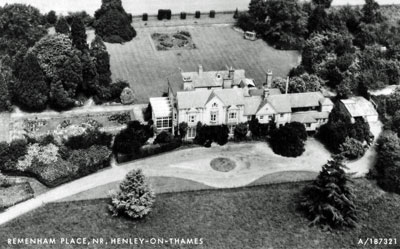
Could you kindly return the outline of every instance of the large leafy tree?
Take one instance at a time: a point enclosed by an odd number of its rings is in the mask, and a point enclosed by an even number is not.
[[[47,33],[45,27],[41,25],[43,18],[39,10],[31,6],[20,4],[7,4],[3,7],[0,7],[0,52],[2,52],[13,56],[24,47],[27,48],[32,46]]]
[[[48,12],[46,16],[46,19],[47,23],[51,24],[52,25],[56,24],[57,20],[57,16],[55,11],[53,10],[52,10]]]
[[[119,191],[111,198],[111,205],[108,206],[110,210],[114,216],[123,215],[127,216],[134,219],[142,218],[150,212],[153,205],[155,201],[155,195],[148,183],[141,169],[137,170],[134,170],[128,173],[125,179],[121,182]]]
[[[57,21],[55,26],[55,30],[56,32],[61,34],[68,35],[70,31],[69,25],[68,24],[65,18],[66,17],[61,16]]]
[[[274,0],[270,1],[266,1],[267,20],[264,35],[263,33],[265,39],[278,47],[284,49],[297,49],[302,47],[304,42],[304,38],[308,32],[307,27],[307,13],[303,11],[302,7],[297,0]]]
[[[47,105],[49,90],[49,88],[46,82],[41,68],[36,57],[32,52],[28,52],[24,59],[24,61],[19,71],[18,78],[18,82],[15,91],[14,97],[16,101],[23,109],[33,111],[41,111],[45,109]]]
[[[38,58],[39,64],[45,74],[46,80],[50,85],[50,103],[54,108],[64,110],[62,109],[67,109],[73,106],[77,88],[82,85],[82,65],[80,59],[80,52],[73,47],[70,39],[66,36],[62,34],[56,34],[45,37],[35,44],[32,50],[33,54]]]
[[[365,4],[362,9],[363,16],[361,20],[366,23],[368,24],[373,23],[378,23],[383,21],[385,19],[380,11],[380,7],[378,3],[374,0],[365,0]]]
[[[100,9],[95,12],[95,19],[94,26],[96,31],[96,35],[99,35],[104,41],[114,43],[119,43],[126,42],[132,40],[136,36],[136,32],[131,24],[132,20],[132,15],[126,13],[122,5],[121,0],[102,0],[102,4]]]
[[[304,212],[311,221],[311,225],[320,225],[327,228],[353,227],[357,225],[357,210],[355,201],[355,197],[349,184],[349,176],[344,172],[346,167],[343,163],[343,158],[337,155],[333,160],[327,161],[329,162],[322,167],[322,170],[315,181],[304,189],[299,204],[300,209]]]
[[[296,122],[288,123],[284,126],[272,131],[271,134],[270,141],[269,141],[273,151],[277,154],[287,157],[297,157],[301,155],[305,151],[304,146],[307,138],[307,134],[304,125]]]

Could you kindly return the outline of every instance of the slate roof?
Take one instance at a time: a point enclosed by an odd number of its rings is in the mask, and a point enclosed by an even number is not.
[[[319,92],[307,92],[303,93],[297,93],[287,94],[290,98],[290,102],[291,108],[311,107],[315,106],[319,106],[320,102],[319,101],[324,99],[324,96]]]
[[[289,95],[283,94],[279,95],[271,95],[266,98],[266,101],[272,105],[275,110],[279,113],[290,113],[292,108],[290,103],[290,99]],[[261,109],[264,106],[260,106]]]
[[[200,75],[199,72],[181,72],[182,78],[191,78],[191,81],[194,87],[196,88],[217,87],[221,87],[223,83],[223,79],[228,79],[229,71],[227,70],[223,70],[219,71],[203,71]],[[232,85],[239,85],[241,81],[246,79],[245,74],[245,70],[241,69],[236,69],[234,72],[233,82]],[[221,78],[218,78],[217,75],[221,75]]]
[[[210,91],[208,90],[190,91],[178,92],[177,95],[178,109],[198,108],[202,108],[214,97],[218,97],[226,106],[237,105],[244,105],[244,100],[245,98],[242,89],[215,89]]]
[[[258,109],[262,102],[262,96],[253,96],[249,97],[246,97],[244,100],[244,115],[256,115]]]
[[[343,104],[349,113],[352,117],[375,116],[379,116],[373,105],[371,102],[362,97],[353,97],[349,99],[340,100]]]
[[[295,113],[291,115],[291,122],[297,122],[305,124],[303,123],[315,123],[317,122],[315,118],[314,118],[312,114],[306,113]]]

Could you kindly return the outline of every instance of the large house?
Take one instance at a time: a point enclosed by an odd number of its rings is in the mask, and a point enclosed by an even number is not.
[[[305,125],[307,131],[314,131],[327,122],[329,114],[334,106],[330,98],[325,98],[321,92],[296,93],[292,94],[281,93],[278,89],[271,88],[272,82],[272,72],[267,73],[266,83],[262,89],[257,88],[254,80],[246,78],[244,70],[235,70],[231,68],[225,71],[214,71],[204,72],[200,65],[198,72],[182,72],[183,90],[174,94],[170,87],[168,97],[160,98],[151,98],[150,102],[153,112],[153,119],[159,130],[170,129],[180,123],[185,122],[189,125],[187,138],[194,138],[196,134],[196,126],[198,122],[208,125],[214,125],[227,124],[232,134],[236,125],[257,118],[260,123],[268,123],[273,120],[278,127],[291,122],[299,122]]]

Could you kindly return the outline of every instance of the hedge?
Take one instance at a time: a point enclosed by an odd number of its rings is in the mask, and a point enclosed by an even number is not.
[[[200,11],[196,11],[195,14],[195,18],[197,18],[197,19],[201,17],[201,12]]]
[[[157,16],[158,20],[162,20],[165,19],[170,20],[172,15],[172,13],[170,9],[160,9],[158,10],[158,14]]]
[[[148,14],[146,13],[144,13],[142,17],[143,22],[144,21],[148,21]]]
[[[181,20],[182,19],[186,19],[187,14],[185,13],[187,12],[181,12],[180,15]]]
[[[211,19],[212,18],[215,18],[216,13],[215,10],[211,10],[209,15]]]
[[[179,139],[174,139],[173,141],[169,143],[146,145],[141,148],[139,153],[133,154],[117,154],[117,162],[120,163],[128,162],[134,160],[143,158],[174,150],[182,145],[182,141]]]

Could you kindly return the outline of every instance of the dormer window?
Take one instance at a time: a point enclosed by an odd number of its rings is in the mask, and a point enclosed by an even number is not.
[[[188,77],[183,77],[183,81],[186,82],[191,82],[192,80],[190,76],[186,76]]]
[[[217,79],[220,79],[221,77],[221,75],[219,74],[217,74]]]

